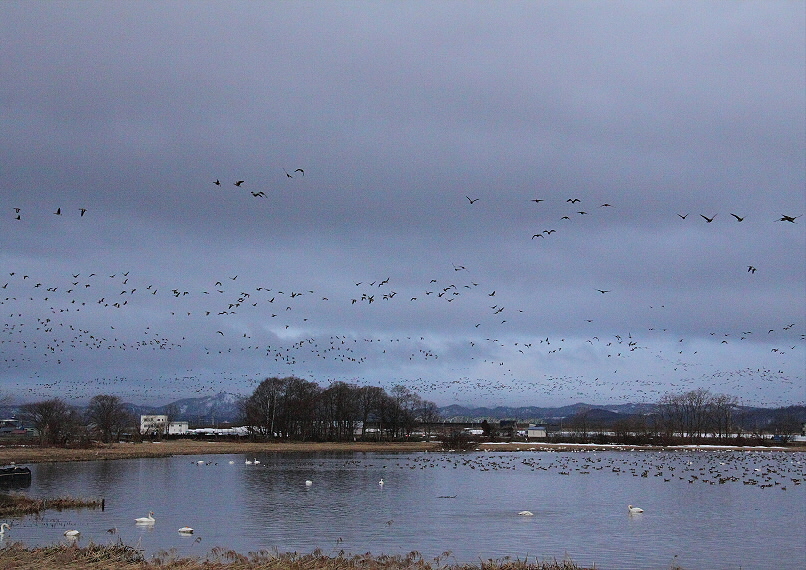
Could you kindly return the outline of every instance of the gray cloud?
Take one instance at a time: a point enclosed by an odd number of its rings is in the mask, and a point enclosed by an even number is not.
[[[438,402],[555,403],[650,400],[667,391],[703,386],[760,403],[803,402],[804,375],[805,221],[779,221],[806,213],[806,33],[801,3],[407,3],[403,4],[293,3],[120,4],[6,2],[0,8],[4,64],[0,72],[0,189],[0,279],[3,321],[1,390],[24,399],[59,393],[78,399],[106,390],[149,401],[225,389],[248,391],[257,378],[295,373],[323,382],[336,379],[375,384],[405,383]]]

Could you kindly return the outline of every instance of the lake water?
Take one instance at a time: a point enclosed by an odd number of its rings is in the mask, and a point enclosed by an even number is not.
[[[32,465],[32,486],[24,492],[35,497],[71,496],[105,498],[106,510],[48,511],[40,518],[18,519],[3,539],[34,545],[64,541],[63,531],[74,528],[81,531],[80,544],[122,541],[150,553],[174,549],[179,555],[204,555],[216,546],[245,552],[273,549],[302,552],[400,554],[416,550],[429,559],[451,550],[449,561],[470,562],[507,556],[542,560],[569,558],[579,564],[607,568],[668,568],[673,561],[687,569],[749,568],[806,568],[806,483],[805,453],[697,451],[653,452],[521,452],[507,453],[446,453],[384,454],[376,453],[258,454],[259,464],[248,465],[243,455],[178,456],[169,458]],[[134,518],[144,516],[154,510],[155,525],[135,525]],[[194,535],[182,536],[176,530],[184,525],[195,528]],[[643,507],[644,514],[629,515],[627,504]],[[523,509],[535,516],[518,516]]]

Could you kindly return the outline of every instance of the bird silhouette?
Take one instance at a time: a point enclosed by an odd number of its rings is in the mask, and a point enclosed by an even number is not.
[[[716,214],[710,218],[709,218],[704,215],[700,214],[702,218],[707,222],[705,223],[712,223],[716,216]]]
[[[678,213],[677,215],[682,219],[686,219],[688,215],[688,213],[684,215]]]
[[[234,185],[239,187],[246,181],[242,180],[237,180],[239,181],[234,182]]]
[[[467,196],[465,197],[469,200],[470,204],[472,204],[479,200],[479,198],[471,199],[471,198]]]
[[[729,214],[734,217],[738,222],[742,222],[744,219],[744,217],[741,217],[733,213]]]

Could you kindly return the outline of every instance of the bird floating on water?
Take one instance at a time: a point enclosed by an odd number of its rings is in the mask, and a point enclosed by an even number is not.
[[[147,517],[143,517],[137,518],[135,520],[136,524],[153,524],[155,521],[154,514],[153,510],[151,513],[150,511]]]
[[[5,531],[10,529],[11,528],[9,524],[4,522],[5,523],[0,524],[0,535],[5,534]]]
[[[520,516],[534,516],[534,512],[533,514],[532,512],[527,510],[525,510],[518,512],[519,517]]]
[[[178,529],[179,534],[192,534],[194,531],[194,529],[190,527],[186,526]]]
[[[80,535],[80,531],[76,530],[68,530],[63,533],[65,537],[72,538],[76,538]]]
[[[628,505],[628,510],[630,514],[637,514],[642,513],[645,511],[641,508],[632,506],[633,505]]]

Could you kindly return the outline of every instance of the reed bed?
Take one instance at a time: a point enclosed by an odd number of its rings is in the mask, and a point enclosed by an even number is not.
[[[533,561],[507,559],[480,561],[476,564],[459,564],[452,561],[451,553],[447,552],[431,560],[425,560],[419,552],[411,552],[406,555],[350,555],[342,552],[332,556],[316,551],[309,554],[285,553],[271,551],[243,554],[221,548],[215,548],[204,557],[181,557],[172,551],[159,553],[148,559],[139,550],[119,542],[117,544],[80,546],[60,544],[43,547],[29,548],[20,543],[11,543],[0,549],[0,568],[11,570],[99,570],[104,569],[127,570],[131,569],[146,570],[584,570],[569,560]]]
[[[62,497],[43,499],[37,499],[18,494],[6,494],[0,493],[0,518],[19,517],[38,514],[46,510],[55,510],[60,511],[70,509],[77,509],[88,508],[93,509],[102,508],[103,503],[103,499],[84,499],[69,497]]]

